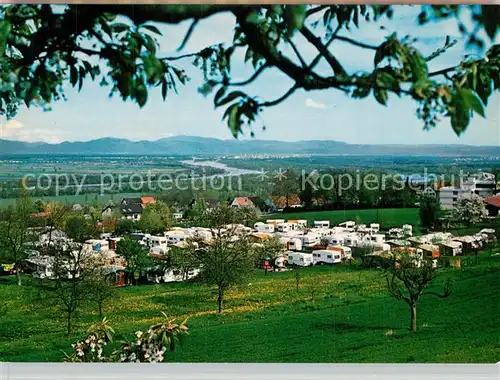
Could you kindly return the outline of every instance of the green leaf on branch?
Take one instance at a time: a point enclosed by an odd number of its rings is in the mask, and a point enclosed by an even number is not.
[[[218,105],[219,100],[224,96],[226,91],[226,87],[221,87],[217,92],[215,95],[214,100],[214,106],[217,107]]]
[[[484,118],[485,114],[484,107],[480,99],[476,93],[469,89],[457,89],[457,95],[462,99],[462,103],[467,109],[471,109],[475,112],[480,115]]]
[[[385,106],[387,104],[388,94],[386,90],[384,89],[374,89],[374,96],[378,103]]]
[[[238,98],[246,98],[247,96],[244,92],[240,91],[236,91],[232,92],[224,98],[217,102],[216,106],[221,106],[226,104]]]
[[[453,97],[453,106],[449,110],[451,121],[452,126],[456,134],[459,136],[466,130],[470,121],[470,110],[458,90]]]
[[[417,51],[413,51],[412,53],[408,55],[408,60],[414,81],[419,81],[428,77],[428,69],[427,64],[423,56]]]
[[[116,33],[120,33],[126,31],[130,29],[130,26],[126,24],[122,23],[115,23],[111,25],[111,29]]]
[[[162,83],[162,87],[161,89],[163,101],[165,101],[166,97],[167,97],[168,87],[168,83],[165,77],[163,77],[161,83]]]
[[[158,35],[162,36],[162,34],[158,28],[156,26],[148,24],[143,24],[145,25],[141,25],[141,27],[150,31]]]
[[[7,41],[9,37],[11,29],[11,23],[7,20],[1,20],[0,23],[0,57],[1,57],[5,54],[6,44],[7,46]]]
[[[73,87],[78,83],[78,71],[76,67],[74,65],[70,67],[70,82]]]
[[[285,7],[284,12],[284,17],[287,23],[287,31],[288,37],[292,36],[295,30],[302,28],[305,20],[307,7],[308,6],[300,4],[302,5],[289,5]]]
[[[145,105],[147,101],[148,95],[147,89],[143,83],[139,83],[136,88],[135,95],[136,100],[139,105],[141,108]]]
[[[236,138],[241,131],[241,121],[240,123],[241,112],[240,107],[238,103],[234,103],[227,109],[223,117],[223,119],[228,118],[228,119],[227,123],[229,128],[232,133],[234,138]]]

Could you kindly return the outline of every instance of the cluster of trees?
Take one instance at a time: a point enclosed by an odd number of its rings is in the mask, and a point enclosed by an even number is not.
[[[379,171],[366,171],[360,172],[353,169],[346,169],[342,170],[328,169],[298,175],[293,169],[288,169],[274,178],[272,190],[272,194],[285,197],[287,207],[291,196],[299,195],[301,201],[306,209],[342,209],[387,207],[385,208],[414,207],[418,200],[415,190],[410,187],[407,180]]]
[[[482,198],[476,195],[469,197],[463,197],[459,199],[456,206],[451,210],[442,210],[439,199],[435,196],[425,195],[420,198],[420,207],[419,211],[421,226],[427,230],[436,230],[442,228],[448,228],[452,226],[458,227],[464,225],[470,227],[477,224],[482,221],[485,215],[485,206]]]
[[[148,204],[142,212],[140,220],[136,221],[128,219],[121,219],[119,215],[108,217],[106,219],[114,220],[115,222],[114,232],[118,235],[124,235],[139,231],[146,233],[155,234],[162,233],[173,225],[173,215],[171,207],[166,203],[160,200],[158,200],[153,203]]]

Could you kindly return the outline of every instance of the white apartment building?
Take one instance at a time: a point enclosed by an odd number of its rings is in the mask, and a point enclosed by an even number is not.
[[[442,187],[439,192],[439,196],[440,204],[442,209],[453,209],[457,205],[459,198],[470,198],[474,192],[469,188],[459,188],[449,186],[451,187]]]
[[[496,189],[496,183],[494,174],[483,172],[469,175],[465,178],[461,187],[442,187],[439,191],[439,196],[441,207],[444,209],[451,209],[455,207],[460,198],[469,198],[474,194],[478,195],[484,198],[493,194]]]

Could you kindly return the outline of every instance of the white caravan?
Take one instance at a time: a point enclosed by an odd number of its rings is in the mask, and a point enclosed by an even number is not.
[[[278,232],[285,233],[295,230],[296,224],[294,223],[280,223],[276,225],[276,227]]]
[[[185,242],[187,236],[186,235],[184,231],[180,230],[173,230],[165,233],[165,237],[167,238],[167,243],[168,245],[172,245]]]
[[[167,255],[169,249],[166,244],[162,244],[164,245],[158,245],[150,248],[149,253],[163,256]]]
[[[332,236],[328,236],[327,238],[329,245],[334,246],[343,245],[345,240],[343,236],[335,235],[330,235]]]
[[[350,247],[344,246],[337,246],[333,247],[329,247],[326,249],[330,251],[339,252],[341,255],[341,259],[344,260],[352,259],[352,251]]]
[[[308,235],[304,235],[300,238],[302,242],[303,247],[311,247],[316,245],[320,243],[320,236],[316,234],[306,234]]]
[[[330,221],[314,221],[314,228],[330,228]]]
[[[313,256],[311,253],[293,252],[288,252],[288,256],[287,260],[289,265],[293,265],[305,267],[305,266],[309,266],[313,265]]]
[[[404,224],[402,227],[403,233],[407,236],[411,236],[413,235],[412,231],[413,229],[412,225],[408,224]]]
[[[371,242],[374,243],[381,244],[385,242],[385,235],[381,234],[375,234],[371,235],[367,235],[363,237],[363,241]]]
[[[313,262],[315,265],[318,264],[334,264],[341,263],[342,261],[341,254],[339,251],[327,250],[316,250],[312,252],[313,258]]]
[[[376,232],[376,233],[380,231],[380,224],[376,223],[371,223],[370,226],[371,229]]]
[[[354,228],[356,225],[357,224],[353,221],[345,221],[347,222],[343,222],[338,225],[341,227],[342,227],[350,229]]]
[[[344,239],[344,244],[349,247],[357,247],[360,239],[358,235],[354,233],[351,234],[347,235],[346,235]]]
[[[288,241],[287,246],[288,249],[294,251],[301,251],[303,247],[302,242],[302,240],[298,238],[293,238]]]
[[[300,219],[296,221],[297,224],[299,228],[306,228],[307,226],[307,220]]]
[[[177,269],[168,269],[161,275],[151,273],[147,275],[149,281],[157,283],[161,283],[180,282],[191,279],[192,278],[199,274],[200,270],[198,269],[193,269],[188,272],[184,277],[183,273]]]
[[[258,222],[254,224],[254,228],[257,232],[264,233],[273,233],[275,230],[275,224],[269,223]]]
[[[147,239],[147,243],[150,248],[152,248],[158,246],[167,245],[167,238],[164,236],[149,236]]]
[[[265,221],[267,222],[265,223],[270,224],[276,224],[283,223],[286,221],[283,219],[270,219]]]

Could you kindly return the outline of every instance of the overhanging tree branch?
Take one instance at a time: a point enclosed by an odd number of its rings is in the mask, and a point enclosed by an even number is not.
[[[285,100],[295,92],[299,87],[298,85],[294,85],[283,95],[280,97],[274,100],[265,102],[259,104],[260,107],[269,107],[274,106],[284,101]]]
[[[303,26],[300,31],[303,36],[313,45],[326,60],[336,75],[347,75],[344,69],[336,57],[332,55],[326,46],[322,43],[320,38],[316,36],[305,26]]]
[[[378,47],[373,45],[366,44],[355,40],[351,38],[342,36],[337,36],[336,39],[342,41],[347,42],[353,45],[367,49],[376,50],[378,49]]]

